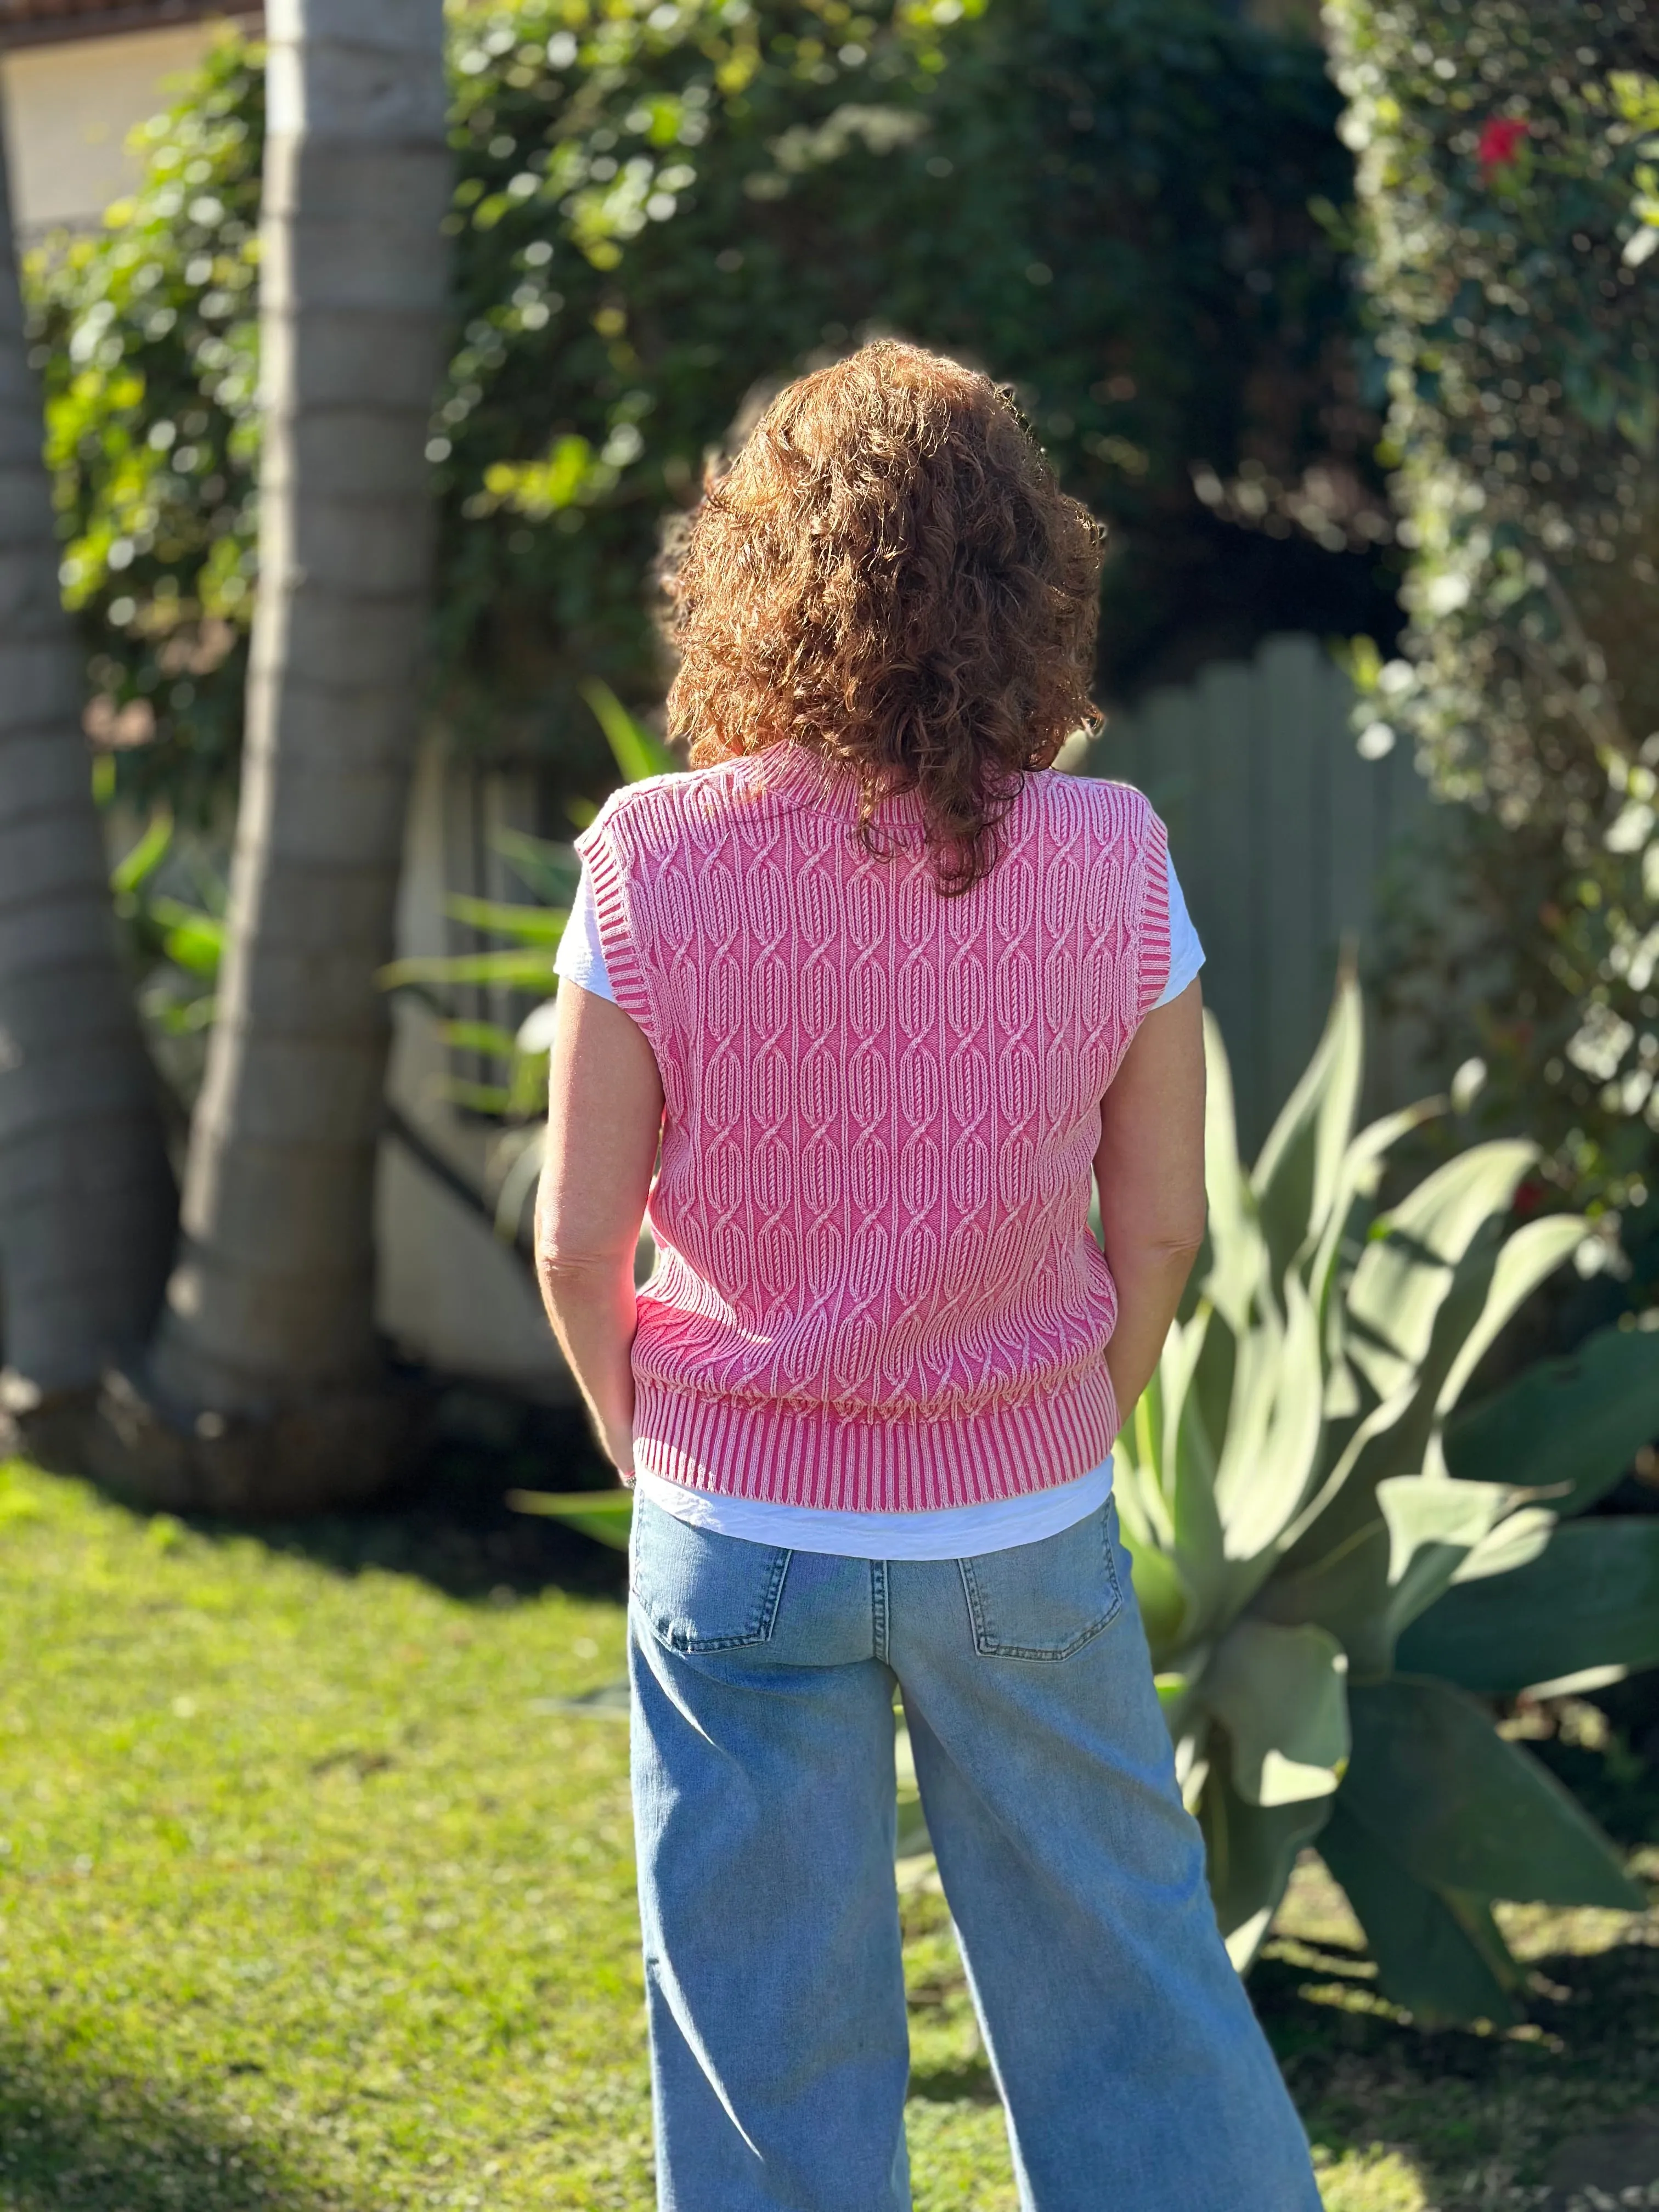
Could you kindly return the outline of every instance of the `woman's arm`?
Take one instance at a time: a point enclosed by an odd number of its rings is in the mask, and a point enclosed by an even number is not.
[[[625,1477],[633,1472],[634,1390],[630,1355],[635,1325],[635,1257],[657,1152],[664,1101],[656,1061],[643,1032],[619,1007],[566,980],[559,991],[550,1077],[549,1121],[536,1209],[536,1252],[544,1304],[608,1455]]]
[[[1105,1252],[1118,1291],[1118,1321],[1106,1353],[1121,1424],[1127,1423],[1153,1372],[1205,1232],[1204,1139],[1205,1073],[1200,988],[1195,981],[1168,1005],[1156,1009],[1143,1020],[1103,1103],[1101,1141],[1095,1158]]]

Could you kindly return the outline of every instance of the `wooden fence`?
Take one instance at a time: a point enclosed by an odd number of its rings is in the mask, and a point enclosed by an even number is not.
[[[1268,640],[1249,663],[1212,663],[1191,684],[1152,691],[1133,712],[1113,720],[1089,756],[1085,772],[1119,778],[1146,792],[1165,820],[1182,889],[1206,953],[1203,989],[1221,1024],[1231,1060],[1243,1143],[1253,1152],[1304,1066],[1328,1010],[1340,943],[1356,940],[1364,973],[1375,945],[1378,877],[1392,845],[1431,803],[1407,751],[1398,744],[1381,758],[1362,758],[1351,725],[1352,687],[1319,640],[1295,634]],[[1369,1020],[1367,1109],[1378,1112],[1431,1087],[1407,1034]]]

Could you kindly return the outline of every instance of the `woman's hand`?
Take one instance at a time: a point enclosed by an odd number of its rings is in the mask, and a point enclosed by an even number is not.
[[[631,1424],[624,1430],[605,1430],[601,1432],[601,1441],[604,1450],[617,1472],[619,1479],[624,1485],[631,1485],[634,1479],[634,1439]]]
[[[619,1007],[566,981],[560,987],[550,1075],[549,1123],[536,1211],[536,1249],[538,1278],[546,1310],[606,1454],[624,1478],[631,1478],[634,1466],[632,1347],[636,1316],[633,1267],[660,1132],[664,1098],[654,1056],[642,1031]]]

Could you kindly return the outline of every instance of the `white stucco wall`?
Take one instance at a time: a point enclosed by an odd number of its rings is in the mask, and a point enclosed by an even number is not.
[[[96,227],[105,208],[133,187],[139,169],[125,143],[134,127],[168,105],[169,81],[193,69],[214,33],[211,24],[199,21],[112,36],[91,36],[17,48],[0,55],[0,76],[15,222],[25,237],[36,237],[58,225],[81,229]]]

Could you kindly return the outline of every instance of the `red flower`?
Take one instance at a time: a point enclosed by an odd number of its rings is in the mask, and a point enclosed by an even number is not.
[[[1528,136],[1528,125],[1525,120],[1514,118],[1493,118],[1483,128],[1477,149],[1477,157],[1486,175],[1514,161],[1520,142]]]

